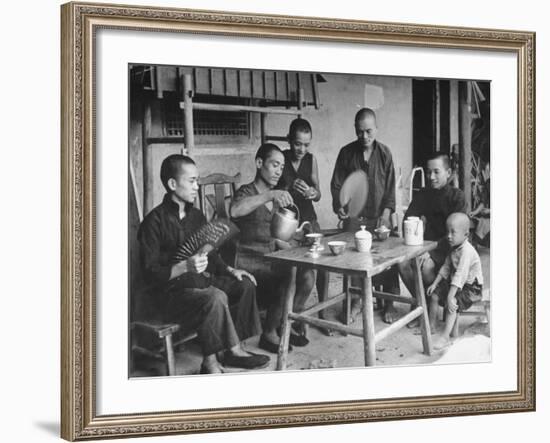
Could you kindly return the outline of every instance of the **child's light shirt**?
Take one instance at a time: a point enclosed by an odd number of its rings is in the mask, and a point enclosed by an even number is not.
[[[450,285],[454,285],[461,290],[465,283],[472,284],[477,280],[478,285],[483,285],[483,279],[481,261],[477,252],[473,246],[466,239],[462,244],[452,250],[446,258],[445,262],[439,271],[440,276],[448,281],[450,277]]]

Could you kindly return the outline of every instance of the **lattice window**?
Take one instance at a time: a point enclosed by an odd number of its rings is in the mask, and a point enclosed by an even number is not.
[[[204,136],[249,136],[249,117],[247,112],[229,112],[201,110],[197,110],[193,112],[194,128],[194,134]],[[166,132],[168,136],[184,136],[183,125],[183,113],[171,113],[167,116],[166,123]]]
[[[228,112],[218,111],[198,110],[193,114],[194,122],[194,135],[206,135],[248,136],[249,131],[248,116],[248,112]]]
[[[204,137],[248,137],[250,132],[249,112],[245,111],[239,112],[234,112],[211,110],[193,110],[193,119],[194,135]],[[168,136],[184,136],[184,114],[179,107],[179,103],[176,98],[170,97],[165,103],[164,119],[165,131]],[[223,97],[200,97],[199,101],[204,102],[230,104],[242,104],[240,101]]]

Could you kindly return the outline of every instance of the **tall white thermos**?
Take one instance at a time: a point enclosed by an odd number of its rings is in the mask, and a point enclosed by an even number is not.
[[[423,243],[424,228],[422,220],[418,217],[407,217],[403,223],[404,231],[404,241],[406,245],[415,246],[422,245]]]

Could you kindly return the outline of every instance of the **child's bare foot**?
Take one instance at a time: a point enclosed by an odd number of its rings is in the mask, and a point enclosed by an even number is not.
[[[420,320],[421,319],[417,318],[413,320],[406,325],[408,327],[406,328],[413,329],[420,328]]]
[[[420,324],[418,327],[413,330],[413,335],[420,335],[422,334],[422,330],[420,326]],[[431,326],[430,327],[430,331],[431,335],[435,335],[436,333],[436,328]]]
[[[351,303],[350,312],[349,319],[350,317],[350,324],[355,322],[357,318],[360,314],[362,311],[362,305],[361,300],[355,299],[353,299]],[[346,319],[345,312],[342,312],[341,317],[341,322],[345,324],[346,323]]]
[[[442,336],[440,336],[434,341],[433,346],[434,350],[440,350],[444,349],[452,344],[451,340],[449,338]]]
[[[219,374],[224,373],[224,370],[218,362],[203,360],[200,370],[200,374]]]
[[[394,322],[396,320],[397,312],[393,305],[386,304],[384,308],[383,315],[383,319],[384,323],[390,324]]]

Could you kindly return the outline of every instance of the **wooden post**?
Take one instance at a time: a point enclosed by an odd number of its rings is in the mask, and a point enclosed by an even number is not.
[[[260,121],[261,139],[261,143],[262,145],[267,142],[266,127],[266,119],[267,115],[265,113],[261,113],[260,116]]]
[[[316,279],[319,301],[320,302],[324,302],[328,301],[329,286],[330,280],[330,272],[326,271],[318,270],[317,273]],[[323,328],[321,332],[328,336],[333,336],[332,330]],[[320,310],[318,313],[318,317],[321,319],[325,319],[324,310]]]
[[[143,220],[143,214],[142,203],[140,197],[136,180],[134,169],[131,158],[129,161],[129,168],[132,187],[135,202],[139,220],[140,224]]]
[[[376,363],[375,334],[373,308],[373,302],[372,285],[370,276],[362,277],[362,289],[363,309],[362,313],[363,325],[363,337],[364,343],[365,365],[368,366],[374,366]]]
[[[435,147],[436,151],[441,151],[441,100],[440,81],[436,79],[435,84]]]
[[[184,74],[184,92],[183,96],[184,102],[184,137],[186,150],[188,156],[193,156],[194,144],[193,106],[192,97],[193,93],[192,86],[192,78],[190,74]]]
[[[317,74],[311,74],[311,78],[313,91],[314,101],[314,105],[317,110],[320,108],[320,99],[319,94],[318,85],[316,77]]]
[[[291,321],[288,314],[292,312],[296,287],[296,274],[297,270],[296,266],[291,266],[289,281],[285,294],[282,319],[283,320],[278,355],[277,365],[276,370],[285,370],[287,361],[289,343],[290,339],[291,325]]]
[[[350,277],[347,275],[343,275],[343,292],[347,293],[346,294],[346,297],[343,305],[345,316],[345,323],[346,325],[350,325],[351,321],[351,300],[352,296],[349,287],[349,281]]]
[[[153,196],[154,177],[152,173],[152,152],[148,140],[151,134],[152,129],[152,112],[151,105],[149,104],[143,106],[142,121],[142,159],[143,181],[143,216],[147,215],[154,205]]]
[[[472,197],[471,186],[471,153],[472,131],[471,125],[472,121],[471,110],[471,88],[469,82],[465,81],[459,81],[459,158],[460,184],[465,195],[466,207],[467,212],[471,210],[471,201]]]
[[[299,88],[298,91],[298,108],[300,111],[303,107],[305,102],[305,92],[303,88]]]
[[[169,334],[165,336],[165,344],[167,359],[167,363],[168,375],[171,376],[176,374],[175,365],[175,357],[172,340],[172,336],[173,335]]]
[[[160,77],[160,73],[159,69],[163,69],[160,67],[153,67],[151,72],[153,77],[153,82],[156,93],[156,98],[158,99],[162,99],[163,97],[163,93],[159,77]]]
[[[428,312],[423,283],[421,270],[418,257],[415,257],[412,262],[415,282],[415,294],[418,306],[422,307],[423,312],[420,316],[420,321],[422,338],[424,353],[427,355],[431,355],[432,346],[431,339],[431,333]]]

